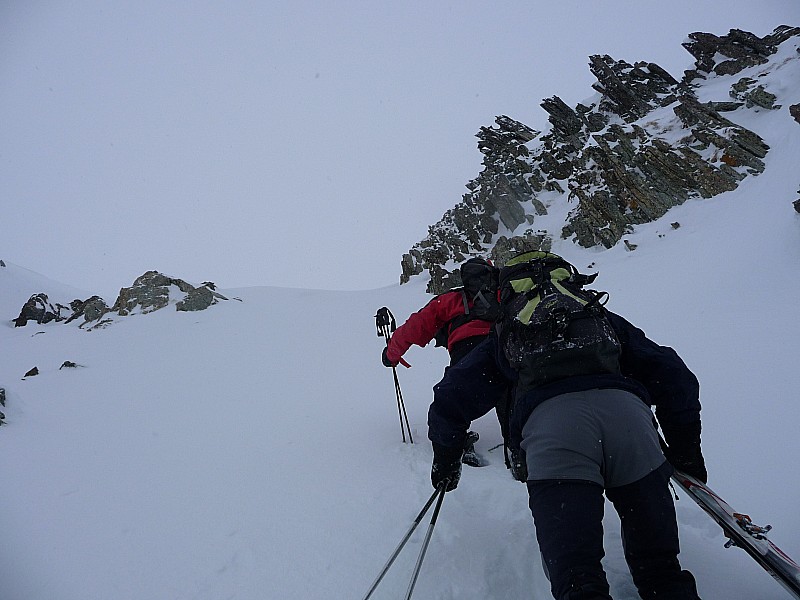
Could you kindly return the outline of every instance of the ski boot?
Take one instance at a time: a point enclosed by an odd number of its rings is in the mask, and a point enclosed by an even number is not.
[[[474,467],[482,467],[487,465],[488,463],[485,459],[476,452],[474,445],[479,439],[479,433],[471,431],[468,432],[465,444],[465,450],[462,459],[462,463]]]

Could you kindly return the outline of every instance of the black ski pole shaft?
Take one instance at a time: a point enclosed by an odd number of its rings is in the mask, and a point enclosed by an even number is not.
[[[446,491],[447,483],[442,483],[437,490],[438,498],[420,553],[404,600],[410,600],[430,541]]]
[[[402,539],[400,543],[396,548],[372,585],[363,600],[368,600],[383,578],[407,542],[430,508],[440,491],[438,488],[437,488],[414,520],[411,526]]]
[[[402,441],[406,444],[405,427],[403,421],[403,412],[404,406],[402,402],[402,396],[400,390],[395,367],[392,368],[394,376],[397,405],[401,429]]]
[[[398,407],[401,411],[401,430],[403,427],[403,418],[405,421],[405,428],[408,432],[409,442],[413,444],[414,443],[406,410],[396,371],[396,367],[393,367],[393,371],[396,393],[398,400]],[[403,433],[403,442],[405,442],[405,433]]]
[[[377,312],[375,316],[378,336],[385,338],[387,348],[391,337],[391,333],[396,330],[396,320],[390,310],[386,307],[382,307]],[[396,367],[392,367],[396,394],[398,411],[401,428],[402,441],[406,444],[406,429],[408,432],[409,442],[413,444],[413,439],[401,390],[396,370]]]

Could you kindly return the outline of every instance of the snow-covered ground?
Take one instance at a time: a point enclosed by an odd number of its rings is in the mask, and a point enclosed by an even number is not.
[[[232,300],[195,314],[170,310],[119,319],[107,328],[89,332],[64,324],[13,328],[10,322],[29,293],[43,289],[57,295],[59,288],[12,264],[0,269],[4,323],[0,329],[0,384],[7,390],[6,425],[0,428],[0,580],[6,600],[348,598],[361,598],[431,492],[428,476],[431,456],[425,425],[431,385],[439,379],[447,358],[441,349],[413,349],[407,356],[414,368],[399,373],[416,444],[402,444],[391,374],[378,360],[383,341],[376,336],[373,314],[386,304],[401,321],[426,300],[423,282],[365,292],[336,292],[266,288],[223,290]],[[611,291],[611,304],[660,342],[675,347],[701,379],[705,446],[711,485],[736,508],[776,527],[771,537],[789,553],[800,557],[797,466],[800,444],[796,431],[800,321],[796,316],[800,254],[800,216],[791,211],[791,188],[764,177],[748,179],[738,192],[714,200],[691,202],[632,236],[639,249],[590,253],[601,274],[596,286]],[[466,469],[459,489],[447,495],[415,593],[418,598],[498,599],[548,597],[547,583],[540,568],[524,487],[510,478],[499,451],[487,452],[501,441],[496,421],[491,414],[474,425],[481,435],[478,447],[492,463],[484,469]],[[689,498],[678,500],[684,564],[696,573],[703,599],[784,598],[788,595],[740,550],[722,548],[725,538]],[[607,517],[607,566],[616,598],[636,598],[627,575],[613,511]],[[403,598],[424,530],[422,526],[373,597]],[[775,143],[768,170],[791,166],[792,151]],[[21,379],[35,365],[41,375]],[[66,359],[80,366],[58,370]],[[673,231],[667,221],[683,223]]]
[[[12,263],[0,268],[0,386],[6,389],[6,424],[0,430],[0,597],[4,600],[122,600],[321,599],[362,597],[430,494],[431,449],[426,437],[426,415],[432,388],[447,362],[443,350],[414,348],[405,356],[414,367],[398,371],[415,442],[403,445],[391,373],[379,363],[383,340],[377,336],[373,317],[380,306],[388,306],[400,322],[427,301],[423,281],[358,293],[257,287],[220,291],[232,299],[195,314],[168,309],[119,319],[105,329],[86,331],[64,323],[14,328],[11,321],[30,294],[43,291],[59,301],[88,296]],[[584,270],[593,262],[600,275],[594,287],[611,292],[610,308],[628,317],[658,342],[674,347],[700,378],[704,422],[703,439],[711,486],[737,509],[775,527],[770,537],[794,558],[800,558],[798,395],[800,216],[791,207],[799,186],[800,126],[789,117],[787,105],[800,102],[797,61],[761,81],[781,90],[781,111],[740,111],[735,120],[759,133],[770,146],[765,175],[747,178],[736,191],[708,200],[692,200],[627,237],[638,249],[582,250],[564,241],[553,248]],[[549,598],[548,584],[541,570],[524,486],[514,481],[504,467],[496,418],[490,414],[473,425],[482,436],[476,447],[491,463],[483,469],[466,468],[459,488],[447,495],[413,597],[422,599],[497,600]],[[722,533],[688,497],[678,499],[684,566],[695,573],[703,600],[784,600],[789,595],[739,549],[725,549]],[[607,568],[615,599],[637,598],[623,560],[616,516],[609,510],[606,521]],[[373,596],[377,600],[403,598],[424,532],[421,526]],[[22,379],[34,365],[41,374]],[[60,369],[65,360],[79,366]]]

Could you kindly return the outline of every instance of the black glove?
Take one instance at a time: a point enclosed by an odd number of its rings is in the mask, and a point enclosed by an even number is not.
[[[387,346],[383,349],[382,353],[381,358],[383,365],[389,368],[396,367],[398,363],[393,363],[389,360],[387,356],[388,346]]]
[[[678,426],[663,430],[668,446],[665,450],[665,455],[667,459],[674,468],[703,482],[706,483],[708,478],[704,458],[701,451],[701,443],[700,436],[701,426],[699,422]]]
[[[511,470],[512,475],[515,480],[525,483],[528,477],[527,467],[525,454],[521,449],[511,448],[510,453],[509,469]]]
[[[431,473],[431,482],[434,488],[438,489],[441,484],[446,483],[446,491],[451,491],[456,489],[460,478],[462,466],[462,458],[464,450],[462,447],[448,447],[433,443],[433,463]]]

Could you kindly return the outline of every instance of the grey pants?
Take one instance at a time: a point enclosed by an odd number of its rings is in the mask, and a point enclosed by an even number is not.
[[[524,426],[522,434],[522,448],[526,455],[529,481],[566,479],[589,481],[608,489],[633,483],[646,476],[664,463],[665,459],[660,447],[651,409],[638,397],[626,391],[614,389],[595,389],[560,395],[547,400],[535,409]]]

